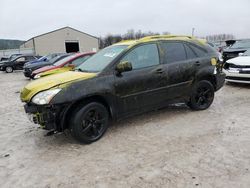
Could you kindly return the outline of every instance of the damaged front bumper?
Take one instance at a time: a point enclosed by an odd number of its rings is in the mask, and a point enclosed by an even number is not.
[[[51,105],[43,106],[42,106],[26,104],[24,106],[25,111],[27,114],[29,118],[33,123],[38,124],[44,129],[47,130],[52,130],[61,131],[60,120],[60,116],[62,109],[63,108],[58,106],[56,107]]]

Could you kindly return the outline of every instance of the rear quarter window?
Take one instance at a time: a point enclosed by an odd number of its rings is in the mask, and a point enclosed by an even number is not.
[[[195,50],[191,49],[191,47],[189,45],[185,44],[185,47],[187,55],[187,59],[194,59],[198,57],[194,51]]]
[[[208,52],[204,49],[203,48],[196,45],[191,44],[189,45],[191,48],[195,53],[198,57],[204,57],[208,55]]]

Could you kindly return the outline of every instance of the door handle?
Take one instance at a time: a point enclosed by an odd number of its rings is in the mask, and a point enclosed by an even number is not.
[[[200,66],[201,63],[198,61],[197,61],[194,63],[198,66]]]
[[[161,68],[160,68],[156,70],[156,73],[161,74],[165,71]]]

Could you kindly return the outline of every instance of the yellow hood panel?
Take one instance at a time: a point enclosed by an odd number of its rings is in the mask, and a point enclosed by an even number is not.
[[[41,77],[43,77],[56,74],[65,72],[69,71],[73,69],[72,67],[61,67],[63,68],[59,68],[43,72],[44,73],[37,74]]]
[[[33,96],[39,92],[50,89],[51,88],[70,82],[78,80],[84,80],[92,78],[96,76],[96,73],[87,73],[71,71],[70,71],[59,74],[55,74],[55,75],[48,76],[32,81],[25,86],[21,91],[21,99],[23,102],[27,102],[30,101]]]

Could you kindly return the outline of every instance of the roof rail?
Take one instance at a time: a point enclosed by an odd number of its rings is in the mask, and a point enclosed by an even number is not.
[[[139,40],[139,41],[143,41],[153,39],[159,39],[174,38],[178,38],[176,37],[182,38],[195,39],[195,37],[183,35],[152,35],[154,36],[150,36],[144,37],[140,39]]]

